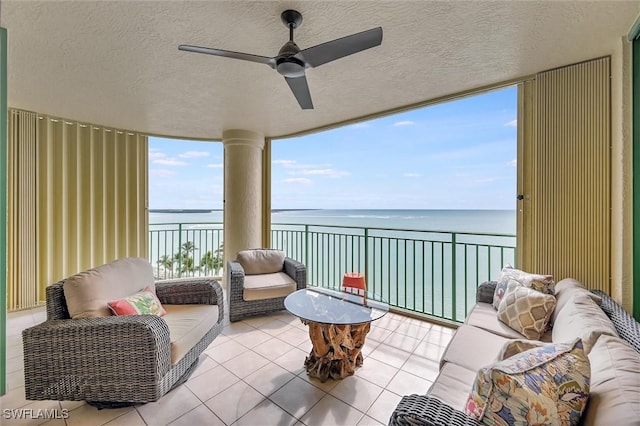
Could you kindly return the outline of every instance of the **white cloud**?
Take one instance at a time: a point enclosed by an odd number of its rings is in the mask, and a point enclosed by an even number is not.
[[[157,164],[168,166],[184,166],[188,165],[188,163],[170,158],[164,159],[165,158],[154,159],[152,163]]]
[[[168,177],[173,176],[177,174],[175,171],[164,169],[150,169],[148,173],[152,176],[163,177]]]
[[[181,158],[195,158],[206,157],[210,156],[210,153],[205,151],[188,151],[177,155]]]
[[[341,171],[329,168],[325,169],[319,169],[303,170],[301,173],[304,175],[315,175],[324,176],[332,178],[337,178],[350,175],[352,173],[345,171]]]
[[[408,120],[404,120],[402,121],[398,121],[394,123],[393,122],[393,126],[407,126],[414,125],[415,123],[414,121]]]
[[[205,167],[210,168],[223,168],[223,164],[221,163],[217,163],[215,164],[209,164]]]
[[[274,164],[280,165],[284,167],[287,167],[292,166],[296,164],[296,160],[274,160],[273,163]]]
[[[515,127],[517,127],[517,119],[515,119],[513,120],[508,122],[504,124],[504,126]]]
[[[513,159],[515,160],[512,160],[507,164],[512,167],[517,167],[517,159]]]
[[[486,178],[479,178],[474,181],[477,183],[490,183],[494,182],[498,180],[498,178],[494,177],[488,177]]]
[[[165,158],[166,156],[167,155],[157,150],[150,150],[148,155],[149,159],[156,159]]]
[[[288,179],[284,179],[280,182],[285,183],[292,183],[307,184],[311,184],[312,182],[310,179],[306,178],[286,178]]]
[[[369,122],[359,122],[361,123],[356,123],[350,126],[352,128],[356,129],[369,128],[371,127],[371,123]]]
[[[330,164],[298,164],[296,160],[274,160],[273,163],[281,166],[286,169],[297,169],[299,170],[325,168],[330,167]]]
[[[405,177],[414,178],[422,176],[422,174],[418,173],[404,173],[403,176]]]

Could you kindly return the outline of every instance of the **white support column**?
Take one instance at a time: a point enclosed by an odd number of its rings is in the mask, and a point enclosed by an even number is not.
[[[223,131],[224,157],[224,261],[233,260],[239,250],[261,247],[262,243],[262,153],[265,142],[264,135],[251,131],[234,129]]]

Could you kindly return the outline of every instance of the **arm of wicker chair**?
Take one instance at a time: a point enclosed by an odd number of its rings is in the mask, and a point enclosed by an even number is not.
[[[307,284],[307,275],[306,266],[302,263],[288,257],[285,258],[284,267],[285,273],[291,277],[296,281],[298,290],[306,288]]]
[[[135,400],[142,394],[152,392],[145,389],[150,384],[154,386],[171,368],[169,328],[162,318],[152,315],[136,315],[47,321],[23,331],[25,393],[27,398],[36,400],[49,399],[124,401]],[[114,396],[114,389],[131,389],[132,395],[120,390],[118,396]]]
[[[480,426],[479,422],[460,411],[454,409],[438,399],[425,395],[418,395],[414,394],[403,397],[392,414],[389,423],[390,426]]]
[[[227,278],[228,285],[227,286],[227,291],[229,292],[229,296],[230,300],[237,301],[243,301],[243,292],[244,276],[245,276],[243,267],[238,262],[234,261],[227,261],[227,267],[225,271]]]
[[[184,278],[161,280],[155,282],[157,296],[161,303],[172,304],[209,304],[213,305],[217,304],[222,305],[221,300],[223,302],[222,289],[219,283],[211,278],[198,277],[192,278]]]
[[[492,303],[495,290],[497,283],[496,281],[486,281],[481,284],[477,289],[476,298],[476,302]]]

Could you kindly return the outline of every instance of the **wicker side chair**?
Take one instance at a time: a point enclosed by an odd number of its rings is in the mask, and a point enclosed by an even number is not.
[[[155,285],[157,297],[163,305],[218,305],[218,316],[215,322],[182,358],[172,365],[169,327],[163,317],[152,315],[134,315],[71,319],[67,305],[63,288],[64,280],[46,287],[47,321],[23,331],[25,395],[28,400],[83,400],[100,408],[124,406],[155,401],[172,389],[186,380],[197,366],[200,355],[224,328],[224,308],[222,288],[218,282],[205,278],[184,279],[157,281]]]
[[[229,294],[229,318],[231,322],[238,321],[250,316],[261,315],[284,309],[284,300],[289,293],[305,288],[307,284],[307,273],[305,265],[295,260],[285,256],[283,252],[270,249],[251,249],[239,252],[236,260],[227,262],[227,290]],[[275,268],[265,273],[255,273],[265,269],[248,264],[256,257],[263,258],[273,256],[281,256],[276,272]],[[257,286],[248,285],[248,281],[252,282],[261,281]],[[286,282],[290,283],[286,289]]]

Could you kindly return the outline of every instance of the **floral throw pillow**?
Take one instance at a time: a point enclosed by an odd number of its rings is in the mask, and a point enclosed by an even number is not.
[[[514,268],[507,264],[502,270],[494,293],[493,306],[496,311],[507,289],[510,280],[515,280],[523,286],[528,287],[543,293],[553,295],[555,294],[555,282],[552,275],[532,274]]]
[[[163,308],[152,287],[148,286],[143,290],[135,294],[119,300],[108,302],[108,306],[114,315],[135,315],[150,314],[160,316],[167,314],[164,308]]]
[[[549,344],[531,349],[484,368],[478,372],[470,395],[465,406],[465,413],[487,425],[570,425],[577,425],[586,406],[590,389],[590,365],[579,338],[568,344]]]

